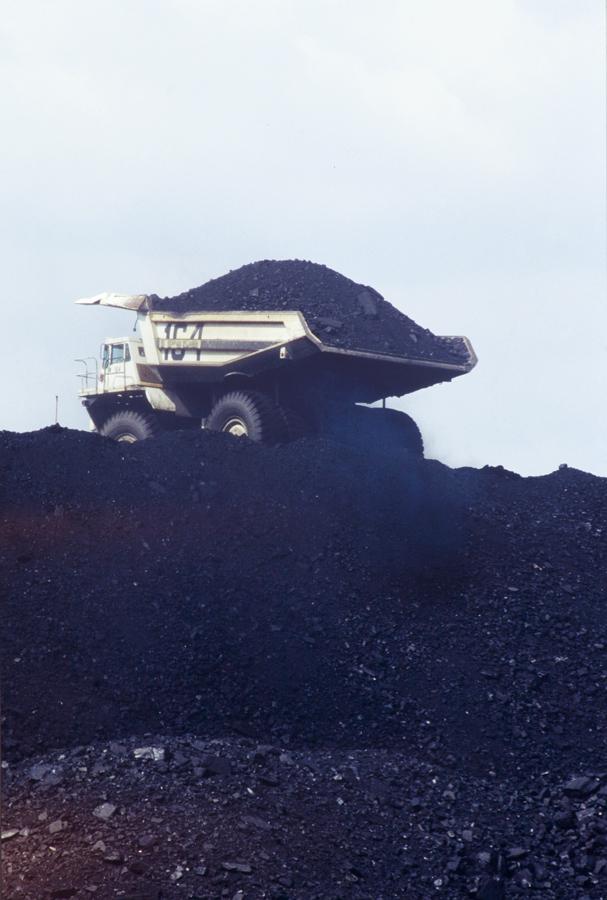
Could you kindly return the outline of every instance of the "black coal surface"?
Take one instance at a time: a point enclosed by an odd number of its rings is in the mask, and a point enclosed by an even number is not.
[[[607,770],[605,766],[607,629],[604,612],[607,528],[607,480],[566,468],[542,478],[523,478],[502,469],[456,469],[313,439],[271,449],[206,432],[171,433],[137,445],[116,444],[92,434],[49,429],[29,435],[0,434],[0,585],[2,593],[3,897],[376,898],[479,897],[600,898],[607,894]]]
[[[467,361],[467,351],[461,340],[436,336],[396,309],[373,288],[357,283],[329,268],[309,261],[293,260],[265,260],[248,264],[175,297],[167,298],[151,297],[149,303],[152,309],[182,312],[196,310],[212,311],[235,310],[298,310],[303,313],[311,330],[327,345],[342,348],[408,356],[419,359],[452,362]]]

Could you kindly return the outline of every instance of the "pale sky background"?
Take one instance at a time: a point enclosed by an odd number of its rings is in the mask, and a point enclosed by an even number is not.
[[[103,336],[130,332],[134,318],[127,312],[76,307],[72,300],[101,291],[177,293],[254,259],[298,257],[321,262],[375,288],[420,324],[442,334],[468,334],[481,361],[473,374],[394,403],[413,413],[425,435],[428,453],[452,465],[501,464],[525,474],[546,473],[563,462],[607,476],[607,338],[605,189],[605,9],[600,0],[231,0],[3,0],[0,23],[3,204],[1,248],[4,388],[0,397],[0,429],[31,430],[53,422],[56,393],[60,395],[60,423],[87,429],[87,418],[78,401],[75,358],[96,353]]]

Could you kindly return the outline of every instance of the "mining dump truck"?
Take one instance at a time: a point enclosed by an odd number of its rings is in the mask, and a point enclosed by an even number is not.
[[[283,311],[155,311],[148,295],[101,294],[77,303],[110,306],[136,311],[138,336],[105,339],[99,360],[78,360],[85,365],[80,396],[96,431],[118,441],[131,442],[151,438],[163,430],[201,427],[271,444],[294,440],[309,433],[326,434],[345,441],[399,444],[412,455],[423,455],[423,441],[415,422],[403,412],[385,408],[385,398],[401,396],[452,379],[470,371],[476,363],[475,353],[466,337],[442,337],[437,340],[451,352],[435,359],[415,358],[409,351],[398,354],[332,347],[313,332],[303,314],[296,309]],[[383,407],[368,406],[382,400]]]

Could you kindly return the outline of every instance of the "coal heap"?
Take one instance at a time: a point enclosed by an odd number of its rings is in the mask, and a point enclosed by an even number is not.
[[[248,264],[172,298],[151,297],[148,302],[151,309],[181,312],[196,310],[213,311],[236,310],[298,310],[302,312],[311,330],[327,345],[341,348],[410,356],[414,358],[447,362],[467,362],[468,352],[462,342],[456,338],[437,337],[396,309],[373,288],[355,282],[323,265],[301,260],[265,260]]]
[[[117,444],[96,435],[51,428],[33,434],[0,433],[0,589],[2,593],[3,892],[6,897],[287,898],[503,897],[600,898],[607,892],[607,775],[605,768],[607,629],[605,618],[607,480],[566,468],[541,478],[523,478],[500,468],[460,469],[310,438],[270,449],[214,432],[175,432],[135,445]]]

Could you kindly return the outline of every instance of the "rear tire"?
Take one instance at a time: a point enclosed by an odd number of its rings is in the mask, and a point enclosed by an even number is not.
[[[376,412],[380,414],[380,430],[384,440],[393,446],[403,448],[413,457],[424,458],[424,446],[421,432],[417,424],[412,417],[402,411],[393,409],[377,409]]]
[[[229,433],[238,437],[246,437],[256,442],[270,445],[283,442],[287,437],[287,431],[281,409],[270,397],[260,392],[252,391],[238,391],[226,394],[217,401],[206,420],[204,427],[209,430]]]
[[[136,412],[131,410],[124,410],[113,415],[105,421],[99,429],[100,434],[119,442],[132,443],[150,438],[158,434],[160,430],[159,424],[153,414]]]
[[[399,410],[360,406],[355,406],[344,414],[337,416],[330,426],[332,435],[345,443],[374,451],[378,450],[391,453],[404,451],[412,458],[423,458],[424,449],[422,437],[419,428],[412,418]]]

